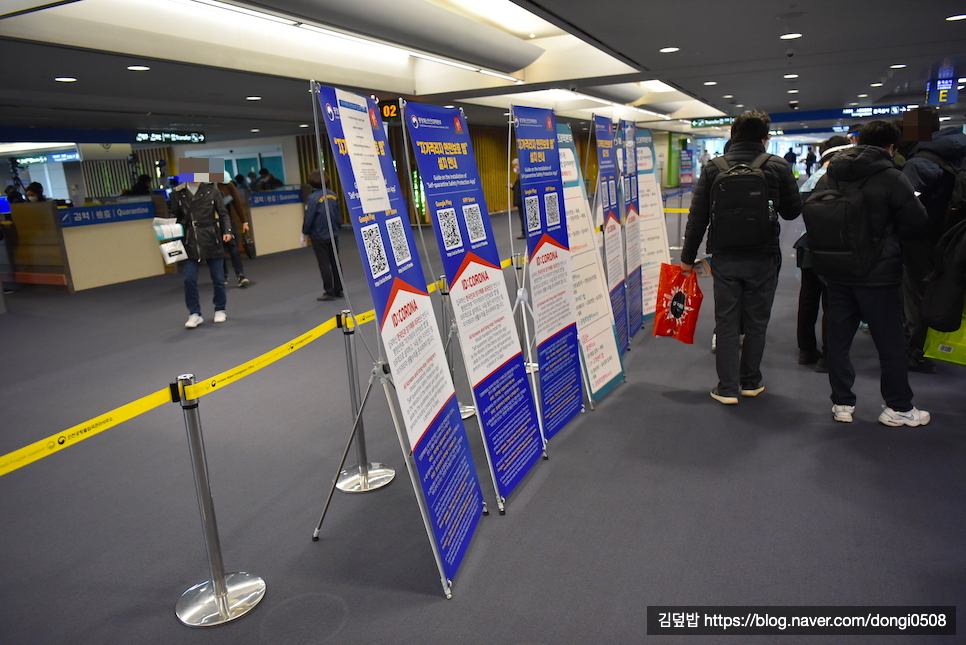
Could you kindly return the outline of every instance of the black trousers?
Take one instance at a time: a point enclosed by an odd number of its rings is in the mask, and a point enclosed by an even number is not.
[[[780,254],[722,254],[712,255],[711,262],[714,294],[716,346],[715,355],[719,394],[726,396],[737,396],[741,388],[751,389],[760,385],[762,380],[760,366],[764,350],[766,332],[776,289],[781,260]],[[741,332],[745,334],[744,344],[739,343]]]
[[[937,240],[928,238],[923,240],[905,241],[903,247],[903,262],[902,295],[905,320],[904,326],[909,356],[917,360],[923,358],[923,349],[928,327],[921,319],[921,302],[925,292],[926,278],[934,269],[934,256]]]
[[[797,323],[797,336],[798,348],[805,352],[818,352],[818,345],[815,332],[815,325],[821,304],[822,311],[821,330],[821,354],[826,355],[827,323],[827,313],[828,305],[825,285],[811,268],[802,268]]]
[[[312,247],[316,257],[323,283],[325,294],[338,297],[342,295],[343,288],[339,274],[339,270],[335,252],[338,248],[338,239],[334,240],[326,239],[318,239],[312,238]]]
[[[852,390],[855,379],[855,371],[849,356],[854,336],[861,321],[866,322],[879,355],[880,369],[880,390],[886,405],[897,411],[909,411],[912,407],[913,393],[908,381],[908,361],[903,325],[902,299],[899,286],[873,287],[858,287],[829,282],[827,286],[828,302],[828,348],[827,359],[832,403],[838,405],[855,405],[856,397]]]
[[[224,246],[230,257],[232,266],[237,278],[241,276],[245,273],[244,272],[241,256],[238,247],[238,243],[236,239],[233,239],[229,242],[224,243]],[[228,273],[227,262],[225,268],[225,277],[227,281]]]

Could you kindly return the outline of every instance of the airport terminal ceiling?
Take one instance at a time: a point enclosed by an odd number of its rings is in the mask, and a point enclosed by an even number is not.
[[[798,4],[756,0],[733,7],[703,1],[688,3],[643,3],[624,0],[493,1],[482,3],[465,0],[280,0],[270,3],[205,0],[80,0],[58,3],[8,0],[0,17],[0,55],[6,63],[0,102],[0,126],[204,130],[211,141],[299,134],[312,122],[307,79],[378,95],[465,106],[471,124],[502,125],[509,103],[554,107],[564,119],[587,119],[592,112],[636,119],[656,128],[689,131],[691,118],[736,114],[753,107],[773,112],[923,103],[926,82],[938,75],[940,66],[953,67],[958,85],[966,73],[966,20],[947,20],[963,11],[961,3],[940,1],[912,5],[896,0],[867,4],[822,1]],[[940,108],[951,124],[962,125],[966,100]],[[76,82],[56,82],[57,77],[77,78]],[[374,45],[344,35],[377,41]],[[210,24],[225,25],[213,34]]]

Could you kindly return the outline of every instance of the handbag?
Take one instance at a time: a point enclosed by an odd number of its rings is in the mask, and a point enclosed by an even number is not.
[[[698,284],[698,276],[696,271],[691,271],[688,275],[683,274],[680,266],[662,263],[655,310],[654,329],[653,336],[669,336],[688,344],[693,344],[694,333],[703,296]]]
[[[254,239],[252,237],[250,233],[245,233],[242,237],[242,243],[244,251],[246,255],[250,259],[255,259],[257,256]]]
[[[177,239],[160,243],[160,250],[166,265],[173,264],[188,258],[185,248],[181,239]]]
[[[965,304],[960,326],[957,330],[949,332],[941,332],[932,328],[928,328],[924,346],[924,356],[930,358],[966,365],[966,306]]]

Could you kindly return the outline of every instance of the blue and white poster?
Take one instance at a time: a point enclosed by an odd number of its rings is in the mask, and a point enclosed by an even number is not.
[[[626,262],[626,290],[629,334],[632,338],[641,329],[643,316],[641,281],[641,247],[638,193],[636,148],[636,122],[623,120],[620,123],[622,149],[621,183],[624,200],[624,227]]]
[[[340,177],[376,314],[405,427],[399,441],[412,456],[418,477],[417,494],[423,497],[445,586],[455,575],[482,513],[483,498],[446,360],[440,333],[412,235],[407,204],[400,188],[377,106],[371,99],[333,88],[321,87],[319,93],[320,105]]]
[[[618,173],[617,161],[614,148],[614,127],[609,117],[594,115],[598,159],[599,177],[597,199],[603,213],[603,231],[605,259],[611,303],[617,329],[619,347],[622,353],[629,349],[629,341],[625,286],[626,269],[625,265],[623,233],[618,191],[617,187]]]
[[[637,134],[636,156],[637,161],[641,251],[642,300],[644,317],[647,321],[653,317],[656,306],[661,264],[671,262],[663,204],[652,134],[648,129],[638,129]]]
[[[556,124],[565,201],[573,280],[573,288],[576,307],[578,335],[592,401],[598,401],[623,379],[623,369],[603,264],[598,247],[576,147],[570,126],[566,124]]]
[[[543,446],[536,410],[495,239],[466,122],[460,110],[408,102],[404,114],[448,283],[466,371],[471,385],[487,453],[498,494],[505,499],[541,457]]]
[[[583,399],[576,325],[576,311],[573,290],[570,252],[554,112],[547,109],[511,106],[515,130],[528,245],[528,267],[538,350],[540,397],[545,437],[550,439],[571,419],[582,410]]]

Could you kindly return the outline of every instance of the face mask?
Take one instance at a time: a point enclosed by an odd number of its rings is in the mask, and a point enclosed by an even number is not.
[[[27,196],[27,200],[30,202],[37,202],[39,198],[38,197],[38,196],[33,195],[31,196]]]

